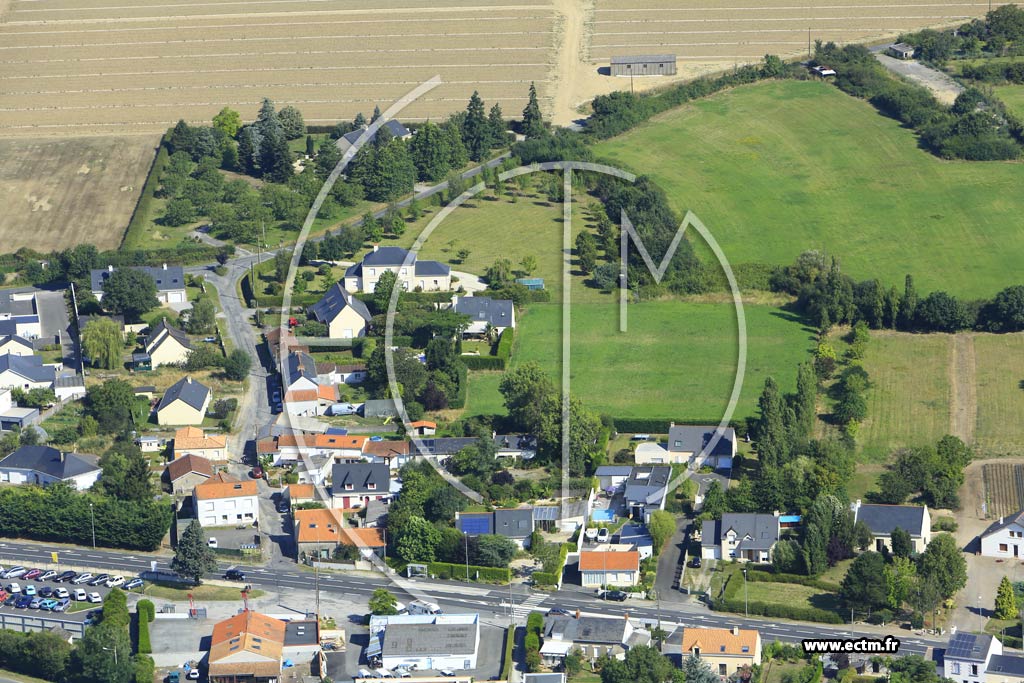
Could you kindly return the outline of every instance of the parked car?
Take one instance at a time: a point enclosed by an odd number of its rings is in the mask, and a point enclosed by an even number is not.
[[[58,604],[58,600],[50,598],[45,598],[47,599],[43,599],[40,605],[40,609],[46,611],[52,611],[54,607]]]
[[[610,591],[605,591],[601,597],[606,600],[609,600],[621,602],[625,601],[628,597],[628,593],[618,590],[614,590]]]
[[[72,584],[76,585],[80,585],[88,583],[94,576],[90,573],[83,573],[75,577],[71,582]]]
[[[5,590],[1,589],[0,590],[0,604],[4,604],[3,603],[9,596],[9,595]]]
[[[180,673],[177,671],[173,671],[168,673],[167,678],[167,683],[180,683]]]
[[[29,609],[39,609],[41,605],[44,600],[44,598],[37,597],[33,597],[31,601],[28,605]]]
[[[65,599],[69,597],[69,591],[65,588],[61,587],[56,589],[55,589],[53,593],[53,597],[57,599]]]
[[[691,567],[696,568],[701,568],[702,566],[702,561],[700,556],[695,556],[692,561],[691,563]]]
[[[36,579],[38,581],[44,581],[55,580],[59,573],[53,570],[47,570]]]
[[[32,569],[27,571],[22,578],[25,580],[30,580],[37,579],[44,571],[40,569]]]
[[[88,602],[98,604],[102,603],[102,599],[101,595],[97,592],[90,592],[87,597]]]
[[[593,541],[597,538],[598,530],[597,528],[587,528],[584,533],[585,538],[588,540]]]
[[[2,575],[2,578],[7,579],[14,578],[18,578],[22,576],[26,573],[27,569],[22,566],[16,566],[6,570]]]
[[[290,512],[290,505],[286,502],[277,502],[277,512],[282,514]]]
[[[128,590],[129,591],[144,586],[144,581],[140,578],[134,578],[129,581],[123,586],[124,590]]]
[[[64,612],[70,604],[70,597],[65,597],[58,600],[57,604],[52,609],[52,611],[57,612]]]
[[[28,596],[20,596],[15,603],[14,607],[18,609],[23,609],[27,608],[35,598]]]
[[[62,573],[52,580],[59,583],[62,582],[69,582],[73,580],[77,575],[77,573],[69,570]]]
[[[240,570],[236,569],[229,569],[225,574],[223,579],[227,580],[244,582],[246,579],[245,573]]]
[[[73,595],[73,599],[77,601],[85,601],[87,598],[87,594],[84,589],[78,588],[80,589],[75,589]]]
[[[598,530],[596,541],[599,543],[606,543],[610,541],[611,534],[608,528],[603,527]]]
[[[38,591],[38,596],[45,598],[49,598],[53,596],[54,590],[51,586],[42,586]]]
[[[186,675],[186,680],[197,680],[201,677],[198,668],[191,668]]]
[[[208,540],[208,547],[213,548],[217,548],[218,546],[218,541],[216,537],[210,537]]]
[[[547,616],[572,616],[575,614],[567,609],[561,608],[552,608],[547,612]]]
[[[9,594],[5,599],[3,603],[4,606],[14,606],[21,596],[16,594]]]
[[[88,585],[93,586],[98,586],[102,584],[105,584],[107,580],[111,578],[110,574],[102,573],[88,580]]]
[[[33,585],[26,585],[23,591],[25,595],[31,596],[35,596],[37,593],[36,587]]]
[[[20,584],[16,582],[14,582],[7,585],[6,591],[11,594],[20,594],[22,591]]]
[[[437,672],[441,675],[439,676],[448,677],[455,677],[455,672],[449,669],[444,669]]]
[[[124,584],[125,580],[123,576],[119,575],[112,577],[106,581],[106,585],[108,588],[112,588],[120,586]]]
[[[255,479],[261,479],[263,476],[263,470],[261,466],[257,466],[252,468],[250,476]]]

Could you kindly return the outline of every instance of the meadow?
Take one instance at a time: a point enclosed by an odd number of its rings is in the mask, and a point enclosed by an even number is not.
[[[997,97],[1003,101],[1009,111],[1019,117],[1024,117],[1024,85],[1015,84],[1009,85],[994,86]]]
[[[1024,334],[1001,335],[979,334],[974,336],[977,409],[977,419],[975,433],[975,445],[988,455],[1024,455],[1024,424],[1020,417],[1024,412]]]
[[[862,101],[847,96],[829,84],[807,81],[771,81],[738,88],[670,111],[628,133],[596,146],[601,159],[656,178],[677,211],[694,210],[716,237],[731,262],[791,263],[800,252],[814,248],[839,257],[844,271],[859,279],[873,278],[902,287],[904,274],[912,273],[920,291],[943,289],[966,298],[989,296],[1013,283],[1024,241],[1017,219],[1024,208],[1024,196],[1016,190],[1024,180],[1024,165],[1009,163],[951,162],[935,158],[918,147],[914,134]]]

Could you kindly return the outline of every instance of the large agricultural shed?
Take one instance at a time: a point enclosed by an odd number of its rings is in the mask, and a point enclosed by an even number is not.
[[[673,53],[656,55],[616,56],[611,57],[611,76],[668,76],[677,74],[676,57]]]

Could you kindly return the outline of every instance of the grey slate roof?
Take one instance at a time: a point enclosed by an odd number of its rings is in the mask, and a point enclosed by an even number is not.
[[[191,342],[188,336],[182,331],[168,324],[164,318],[152,330],[146,339],[145,346],[147,353],[151,353],[157,348],[164,343],[167,338],[173,338],[184,347],[188,349],[192,348]]]
[[[0,335],[7,336],[17,336],[17,330],[18,320],[12,319],[7,319],[5,320],[0,320]]]
[[[651,504],[658,504],[667,491],[667,486],[671,477],[671,467],[663,466],[639,466],[633,468],[626,482],[625,491],[625,498],[627,502]]]
[[[419,657],[449,655],[475,655],[478,644],[479,623],[465,624],[434,624],[389,624],[384,631],[383,652],[387,657]]]
[[[311,309],[319,322],[328,323],[334,320],[346,307],[350,308],[365,321],[370,321],[371,315],[364,302],[348,293],[340,284],[335,283]]]
[[[632,466],[623,466],[605,465],[597,468],[595,475],[599,477],[604,476],[623,476],[628,477],[632,470]]]
[[[290,386],[303,377],[317,383],[317,378],[316,363],[308,353],[292,351],[287,358],[287,376],[286,385]]]
[[[58,449],[46,446],[36,445],[32,446],[22,446],[0,461],[0,469],[21,469],[35,471],[62,480],[83,474],[99,470],[95,456],[72,453],[66,453],[62,461],[61,453]]]
[[[676,62],[676,55],[672,54],[656,54],[652,55],[620,56],[612,56],[610,64],[628,64]]]
[[[376,464],[372,463],[360,462],[356,463],[337,463],[332,468],[332,495],[379,494],[385,494],[389,493],[390,474],[388,465],[383,463]],[[345,484],[351,484],[353,488],[347,491]],[[369,486],[373,484],[373,489]]]
[[[952,659],[962,661],[984,662],[994,636],[987,634],[982,635],[960,631],[951,638],[944,655],[945,659]]]
[[[156,410],[161,410],[176,400],[181,400],[197,410],[201,410],[210,392],[209,388],[190,377],[184,377],[166,390]]]
[[[1020,525],[1024,525],[1024,509],[1012,515],[1002,517],[991,524],[981,535],[982,538],[1014,524]]]
[[[85,385],[83,376],[78,374],[71,374],[69,375],[63,375],[56,378],[54,382],[54,388],[84,387]]]
[[[499,434],[494,437],[494,443],[498,450],[536,451],[537,447],[536,437],[531,435]]]
[[[43,365],[41,357],[37,356],[20,356],[9,354],[0,355],[0,373],[9,370],[33,382],[54,382],[57,373],[53,367]]]
[[[480,296],[460,297],[456,299],[453,308],[455,312],[469,316],[474,322],[485,322],[497,327],[507,327],[511,325],[513,318],[513,304],[512,300],[496,299]]]
[[[670,427],[668,437],[668,451],[673,452],[691,452],[698,455],[709,444],[715,435],[717,427],[713,426],[695,426],[677,425]],[[736,436],[734,428],[726,428],[715,447],[707,454],[716,456],[723,455],[732,455]]]
[[[367,399],[363,405],[362,412],[364,417],[384,417],[391,416],[393,417],[398,415],[398,411],[395,399]]]
[[[566,678],[564,673],[527,673],[523,675],[523,683],[565,683]]]
[[[873,535],[889,535],[897,526],[913,536],[921,537],[923,531],[925,508],[921,506],[903,505],[885,505],[861,504],[856,511],[855,521],[863,521],[871,531]]]
[[[182,266],[165,266],[167,267],[133,266],[129,268],[146,273],[154,280],[158,291],[164,291],[184,289],[185,285],[184,272]],[[92,291],[102,291],[104,283],[113,271],[106,269],[93,269],[90,274]]]
[[[0,346],[12,342],[16,343],[29,348],[34,348],[32,342],[16,334],[7,334],[0,337]]]
[[[533,531],[533,508],[517,508],[515,509],[498,509],[494,511],[494,533],[510,538],[519,539],[528,537]]]
[[[571,617],[559,616],[546,619],[544,633],[545,638],[551,638],[554,633],[562,633],[562,640],[583,644],[619,645],[623,644],[626,628],[626,620],[621,618],[612,619],[597,617],[582,616],[578,619]]]
[[[382,124],[381,128],[387,128],[395,138],[403,138],[410,135],[410,131],[401,123],[392,119]],[[346,134],[341,138],[346,141],[350,146],[356,142],[363,133],[365,129],[359,129]],[[376,138],[378,130],[366,141],[371,144]]]
[[[646,539],[649,543],[652,539],[645,525],[632,524],[625,524],[620,530],[618,534],[621,543],[641,543]]]
[[[475,437],[444,437],[440,438],[419,439],[423,446],[421,450],[427,454],[442,455],[453,455],[465,448],[476,444],[479,439]]]
[[[437,261],[429,260],[417,260],[415,264],[415,275],[424,277],[445,276],[450,275],[450,266]]]
[[[376,267],[385,266],[399,266],[404,264],[409,254],[408,250],[400,247],[388,246],[382,246],[368,253],[362,260],[363,265]],[[412,257],[412,262],[416,263],[416,256],[414,253]]]
[[[712,547],[720,545],[724,537],[730,530],[734,531],[739,541],[735,550],[769,550],[779,539],[780,532],[779,523],[779,518],[769,514],[747,513],[724,513],[721,520],[709,520],[704,522],[702,528],[702,547]]]
[[[986,668],[986,675],[990,673],[1007,674],[1019,677],[1024,677],[1024,657],[1002,654],[996,654],[991,657]]]

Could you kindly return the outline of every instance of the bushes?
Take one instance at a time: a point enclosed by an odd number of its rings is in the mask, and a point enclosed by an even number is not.
[[[544,622],[543,614],[534,610],[528,616],[526,624],[527,632],[529,634],[536,634],[538,637],[542,634]]]
[[[469,565],[469,576],[480,582],[497,583],[509,583],[511,579],[511,570],[507,567],[486,567]],[[467,568],[465,564],[437,562],[428,564],[428,573],[443,579],[465,580]]]
[[[497,345],[496,356],[506,362],[510,358],[515,335],[515,328],[509,327],[501,335]]]
[[[162,141],[141,192],[135,208],[132,214],[126,234],[125,241],[130,240],[136,234],[142,231],[156,192],[159,186],[159,179],[168,163],[170,156],[165,145]]]
[[[509,680],[512,666],[514,662],[513,657],[513,653],[515,641],[515,627],[513,626],[506,630],[505,642],[501,676],[501,680]]]
[[[621,417],[611,417],[612,429],[619,433],[644,433],[663,434],[668,432],[670,422],[674,421],[676,425],[699,425],[718,424],[720,419],[698,420],[689,419],[685,420],[666,418],[643,418]],[[739,422],[730,422],[730,426],[738,430],[740,429]]]
[[[551,572],[535,572],[532,576],[536,585],[541,586],[559,586],[561,578],[570,548],[569,543],[563,543],[560,547],[557,568]]]
[[[539,654],[540,644],[540,640],[543,630],[543,615],[539,612],[532,612],[528,615],[526,633],[524,640],[525,658],[528,670],[534,673],[540,669],[541,659]]]
[[[138,636],[137,645],[137,652],[141,654],[150,654],[152,650],[150,638],[149,624],[155,617],[155,606],[151,601],[144,599],[139,601],[136,607],[136,619]]]

